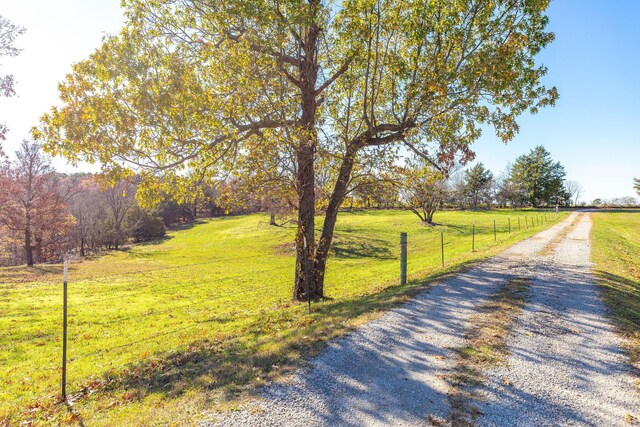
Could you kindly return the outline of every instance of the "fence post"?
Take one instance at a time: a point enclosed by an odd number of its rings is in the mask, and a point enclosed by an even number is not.
[[[526,215],[525,214],[524,220],[525,218],[525,229],[528,230],[528,219]]]
[[[62,368],[61,391],[61,396],[63,401],[67,401],[66,389],[66,385],[67,345],[67,298],[68,294],[67,289],[68,262],[65,256],[63,271],[63,331],[62,354]]]
[[[442,266],[443,268],[445,264],[444,251],[444,233],[445,232],[441,231],[441,250],[442,262]]]
[[[406,285],[407,279],[407,232],[400,232],[400,247],[401,251],[400,268],[400,285]]]
[[[494,234],[494,241],[497,241],[497,236],[496,225],[496,221],[494,218],[493,222]]]
[[[508,233],[511,234],[511,227],[510,216],[508,219]]]
[[[521,231],[520,217],[519,216],[517,217],[518,221],[518,231]]]
[[[473,223],[472,226],[472,252],[475,252],[475,223]]]

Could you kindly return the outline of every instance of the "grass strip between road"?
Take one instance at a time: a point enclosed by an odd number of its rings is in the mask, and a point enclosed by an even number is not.
[[[478,408],[473,403],[479,398],[475,388],[483,383],[485,379],[485,373],[488,369],[505,363],[508,355],[507,341],[516,320],[521,313],[524,306],[528,290],[531,284],[531,280],[526,278],[513,278],[503,283],[495,296],[480,306],[478,314],[474,315],[468,323],[472,326],[465,336],[466,345],[456,350],[456,364],[452,371],[447,378],[451,388],[449,399],[451,407],[451,425],[458,426],[473,426],[476,419],[480,414]],[[503,382],[509,385],[509,379],[504,377]]]
[[[538,251],[537,256],[548,256],[553,254],[560,243],[579,225],[580,215],[578,214],[573,218],[571,223],[558,233],[547,243]]]

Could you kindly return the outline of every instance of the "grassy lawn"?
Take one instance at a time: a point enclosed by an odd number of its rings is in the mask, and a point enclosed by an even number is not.
[[[231,408],[256,387],[291,370],[321,349],[326,340],[338,336],[420,290],[428,281],[490,255],[564,218],[566,214],[541,222],[542,214],[533,211],[447,212],[436,213],[437,227],[424,227],[412,213],[399,211],[371,211],[340,214],[333,251],[326,277],[326,300],[315,304],[309,316],[305,305],[290,302],[294,272],[293,227],[269,227],[267,216],[257,215],[211,219],[172,232],[161,242],[136,246],[70,266],[69,278],[68,394],[72,403],[71,410],[57,402],[61,369],[62,269],[60,265],[0,269],[0,426],[32,421],[39,425],[82,422],[88,425],[188,425],[197,422],[205,408]],[[399,232],[408,232],[408,286],[399,287]],[[638,297],[638,266],[623,276],[628,289]],[[636,229],[618,229],[636,237],[630,248],[640,252],[638,215],[634,217]],[[444,231],[446,268],[441,267],[440,231]],[[597,216],[595,234],[598,240],[606,223]],[[471,229],[475,222],[475,252],[471,252]],[[494,218],[498,237],[494,242]]]
[[[620,330],[628,339],[628,350],[632,363],[640,370],[640,211],[606,212],[592,214],[593,225],[592,234],[593,247],[592,252],[592,258],[595,264],[595,273],[604,290],[605,299],[611,316]]]

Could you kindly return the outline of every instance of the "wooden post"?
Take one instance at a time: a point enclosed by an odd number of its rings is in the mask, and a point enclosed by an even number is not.
[[[508,219],[508,233],[511,234],[511,227],[510,216]]]
[[[400,232],[400,247],[401,251],[400,268],[400,285],[406,285],[407,281],[407,232]]]
[[[520,217],[518,215],[518,231],[521,231]]]

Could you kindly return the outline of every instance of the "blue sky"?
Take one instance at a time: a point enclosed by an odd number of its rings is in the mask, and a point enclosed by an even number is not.
[[[550,28],[557,38],[538,58],[550,69],[545,83],[557,86],[560,94],[556,107],[543,110],[536,115],[522,116],[520,134],[505,147],[491,132],[486,132],[476,146],[477,158],[494,171],[502,170],[505,164],[535,146],[542,144],[565,166],[567,178],[580,182],[585,189],[581,199],[589,201],[597,197],[605,198],[634,195],[632,180],[634,176],[640,177],[640,86],[638,76],[640,69],[640,1],[632,0],[603,1],[599,0],[554,0],[549,10]]]
[[[565,165],[567,178],[580,182],[585,189],[581,199],[589,201],[596,197],[607,198],[633,195],[632,180],[634,176],[640,177],[640,87],[637,76],[640,71],[640,26],[637,22],[640,11],[640,0],[553,0],[549,11],[550,29],[556,33],[556,41],[538,57],[550,69],[545,83],[558,87],[560,98],[555,108],[545,109],[535,116],[522,116],[520,134],[506,146],[488,130],[476,145],[477,160],[483,162],[497,174],[510,162],[536,145],[545,145],[554,158]],[[15,74],[19,97],[0,100],[0,120],[9,126],[10,132],[4,146],[8,154],[13,152],[41,115],[57,102],[57,84],[70,69],[71,64],[88,56],[99,44],[104,32],[117,33],[123,20],[118,0],[0,0],[0,14],[27,28],[27,32],[19,39],[18,46],[24,49],[18,58],[2,58],[2,70]],[[63,159],[57,159],[54,165],[60,169],[68,169]]]

